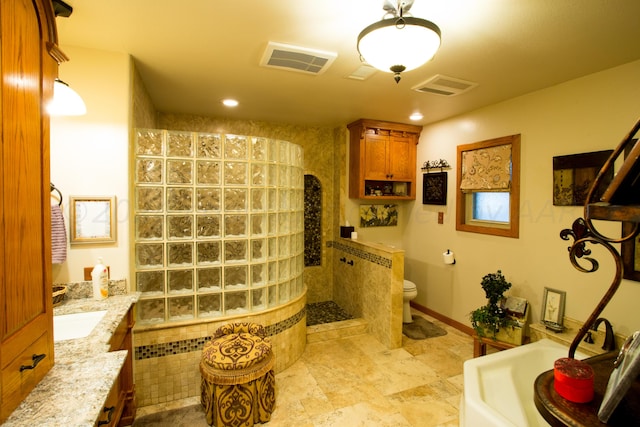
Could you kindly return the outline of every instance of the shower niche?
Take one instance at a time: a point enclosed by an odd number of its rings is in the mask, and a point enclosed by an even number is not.
[[[304,194],[303,151],[301,146],[285,141],[249,136],[150,129],[136,129],[134,146],[133,219],[135,287],[142,295],[137,306],[139,324],[150,324],[225,317],[270,309],[282,305],[299,296],[303,292],[304,244]]]

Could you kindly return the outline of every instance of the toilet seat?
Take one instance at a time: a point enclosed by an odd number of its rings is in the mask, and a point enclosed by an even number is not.
[[[418,294],[416,285],[411,281],[405,279],[403,283],[403,323],[412,323],[412,318],[410,305],[410,301],[417,297],[417,293]]]
[[[403,289],[405,292],[410,291],[412,292],[413,291],[417,290],[415,283],[405,279],[403,285]]]

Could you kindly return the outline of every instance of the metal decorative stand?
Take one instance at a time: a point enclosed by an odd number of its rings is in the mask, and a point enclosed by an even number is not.
[[[569,257],[572,265],[580,271],[588,273],[598,271],[599,264],[591,255],[591,250],[587,247],[587,243],[601,245],[612,255],[616,268],[615,275],[607,291],[590,316],[577,333],[569,349],[569,357],[574,358],[576,349],[618,289],[623,277],[624,264],[621,255],[613,245],[635,239],[640,229],[640,142],[636,139],[640,126],[639,120],[627,136],[614,151],[599,172],[590,189],[584,208],[584,217],[575,220],[571,229],[561,230],[560,237],[564,240],[575,240],[569,248]],[[612,372],[615,366],[616,352],[609,352],[584,360],[594,369],[594,398],[588,403],[576,404],[561,397],[554,389],[554,370],[549,370],[539,375],[534,384],[534,403],[542,417],[553,426],[572,426],[577,425],[593,427],[603,426],[603,422],[612,427],[629,425],[629,420],[640,420],[640,378],[627,384],[628,390],[620,391],[623,397],[613,407],[605,418],[601,418],[601,408]],[[608,237],[599,232],[593,224],[593,220],[622,221],[634,224],[619,238]],[[613,169],[614,162],[623,152],[628,156],[620,169],[598,201],[594,200],[606,172]]]
[[[584,209],[584,218],[579,218],[574,221],[571,229],[565,229],[560,232],[560,237],[564,240],[574,239],[574,243],[569,248],[569,256],[571,264],[579,271],[589,273],[597,271],[599,267],[598,261],[590,257],[592,251],[586,247],[586,243],[600,244],[607,249],[614,259],[616,270],[615,275],[607,291],[590,316],[577,333],[569,349],[569,357],[573,358],[579,344],[617,291],[623,276],[623,264],[621,255],[613,245],[633,239],[638,235],[640,228],[638,221],[640,207],[631,205],[621,205],[613,206],[608,203],[595,201],[595,195],[601,187],[605,176],[609,170],[613,170],[615,160],[637,141],[635,137],[640,128],[640,119],[610,156],[602,167],[590,189]],[[593,219],[615,221],[635,221],[629,233],[619,238],[613,238],[605,236],[597,231],[592,221]],[[618,183],[627,177],[617,176],[611,185]],[[589,265],[585,267],[579,263],[579,258],[587,261]]]

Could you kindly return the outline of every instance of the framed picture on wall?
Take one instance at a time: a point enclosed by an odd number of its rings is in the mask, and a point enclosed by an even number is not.
[[[636,235],[634,238],[626,241],[621,244],[621,253],[623,265],[623,278],[629,280],[640,281],[640,235]],[[632,232],[635,223],[629,222],[622,222],[622,236],[626,236]],[[625,149],[625,158],[628,156],[633,146],[638,143],[638,139],[632,140],[632,144]]]
[[[70,196],[70,241],[71,245],[85,244],[91,244],[116,243],[116,209],[115,196],[98,197],[90,196]]]
[[[633,239],[628,240],[622,243],[621,247],[621,251],[623,266],[623,278],[629,280],[640,281],[640,235],[636,235]],[[629,222],[622,222],[622,236],[628,235],[636,224]]]
[[[447,172],[436,172],[434,173],[429,173],[423,174],[423,204],[446,205],[447,191]]]
[[[613,149],[601,151],[569,155],[557,156],[553,157],[553,205],[560,206],[579,206],[584,205],[592,184],[601,168],[612,153]],[[609,170],[601,189],[596,193],[596,197],[602,194],[603,189],[610,183],[613,177],[613,170]]]
[[[566,292],[545,287],[543,297],[541,318],[544,325],[549,328],[555,330],[563,330],[563,321],[565,302]]]

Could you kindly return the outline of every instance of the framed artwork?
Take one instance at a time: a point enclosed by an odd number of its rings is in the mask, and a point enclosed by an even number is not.
[[[621,253],[623,265],[623,278],[629,280],[640,281],[640,234],[632,239],[624,242],[621,245]],[[622,222],[622,236],[628,235],[632,230],[634,223],[628,222]],[[625,150],[625,157],[630,153],[630,148],[636,144],[638,140],[634,139],[632,145]]]
[[[562,330],[563,326],[563,321],[566,293],[567,292],[545,287],[542,304],[542,311],[541,315],[542,323],[547,327],[554,330]]]
[[[398,216],[397,205],[360,205],[360,227],[398,226]]]
[[[636,235],[633,239],[623,242],[621,246],[621,251],[623,266],[623,278],[629,280],[640,281],[640,235]],[[625,236],[630,233],[635,223],[627,222],[622,222],[622,235]]]
[[[640,372],[640,331],[636,331],[633,335],[629,336],[622,347],[614,364],[615,367],[610,376],[601,405],[598,412],[598,417],[601,422],[606,423],[628,390],[632,383],[637,377]]]
[[[569,155],[557,156],[553,157],[553,205],[560,206],[582,206],[586,201],[590,188],[602,166],[613,152],[613,150],[605,150],[601,151]],[[608,173],[603,182],[602,190],[594,196],[599,197],[614,177],[612,168]]]
[[[92,197],[70,196],[70,245],[112,243],[116,242],[116,209],[115,196],[97,197]]]
[[[447,172],[437,172],[435,173],[431,173],[423,174],[423,204],[446,205],[447,191]]]

